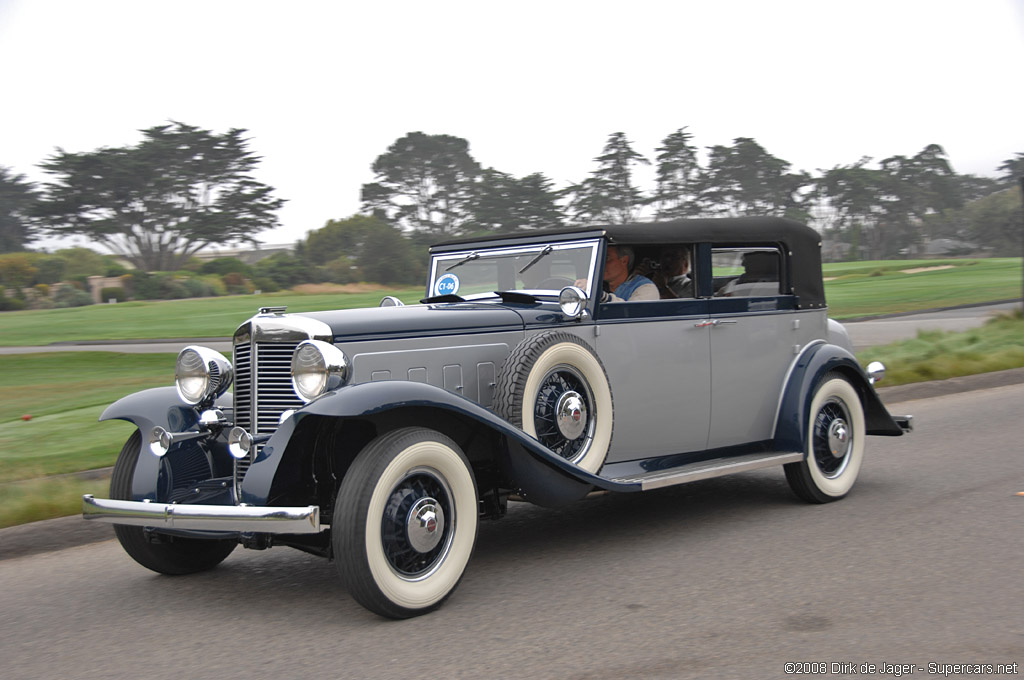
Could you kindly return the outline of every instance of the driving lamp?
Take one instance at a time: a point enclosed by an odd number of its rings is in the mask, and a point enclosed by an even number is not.
[[[235,426],[230,432],[228,438],[228,447],[230,455],[238,460],[247,457],[250,453],[252,449],[254,438],[243,427]]]

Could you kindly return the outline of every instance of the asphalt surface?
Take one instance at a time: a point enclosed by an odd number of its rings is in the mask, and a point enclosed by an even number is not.
[[[993,304],[950,308],[920,313],[899,314],[863,320],[843,322],[849,334],[856,351],[873,346],[916,337],[918,332],[924,330],[954,331],[959,332],[980,326],[993,316],[1021,308],[1020,301]]]
[[[291,550],[237,551],[214,571],[187,577],[160,577],[133,563],[113,540],[0,562],[0,674],[5,678],[104,677],[155,680],[188,677],[408,678],[412,677],[618,680],[622,678],[783,678],[795,674],[839,677],[864,664],[910,664],[901,676],[966,677],[948,668],[955,664],[1015,664],[1024,670],[1024,625],[1020,613],[1024,474],[1018,432],[1024,385],[1015,384],[890,404],[894,411],[914,413],[918,429],[910,437],[870,437],[864,466],[854,491],[840,502],[813,506],[794,500],[779,469],[769,469],[644,493],[602,495],[554,511],[515,503],[504,520],[481,524],[475,555],[457,592],[434,614],[403,622],[383,621],[356,605],[340,586],[332,563]],[[891,669],[875,677],[897,677]]]

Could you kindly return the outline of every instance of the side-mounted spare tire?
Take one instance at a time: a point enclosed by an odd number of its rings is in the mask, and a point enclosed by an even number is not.
[[[613,430],[613,397],[605,368],[591,347],[582,339],[569,333],[554,331],[540,334],[523,340],[508,356],[499,374],[495,408],[498,414],[567,460],[595,474],[603,464],[611,443]]]

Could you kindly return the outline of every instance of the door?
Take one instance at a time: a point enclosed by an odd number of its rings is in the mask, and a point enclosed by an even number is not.
[[[687,300],[607,303],[601,306],[595,341],[597,351],[606,369],[612,389],[615,413],[613,436],[607,462],[618,462],[670,454],[705,450],[707,443],[711,405],[708,397],[710,386],[710,346],[711,328],[706,324],[708,300]]]

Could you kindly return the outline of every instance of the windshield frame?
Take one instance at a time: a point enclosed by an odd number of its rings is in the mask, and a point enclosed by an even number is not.
[[[467,266],[490,259],[523,256],[537,257],[548,248],[551,250],[536,261],[543,263],[543,259],[563,250],[582,250],[590,247],[590,262],[586,277],[589,288],[597,270],[602,238],[591,238],[572,240],[555,240],[522,244],[488,247],[484,244],[467,245],[464,249],[436,253],[432,254],[426,290],[428,297],[442,294],[436,290],[438,278],[448,273],[457,273],[460,267],[453,267],[456,263],[465,262]],[[512,289],[513,291],[540,297],[557,297],[561,289]],[[472,300],[496,297],[493,291],[463,295],[463,299]],[[467,260],[474,252],[478,257]],[[603,268],[603,260],[599,263]],[[575,285],[574,281],[568,285]]]

